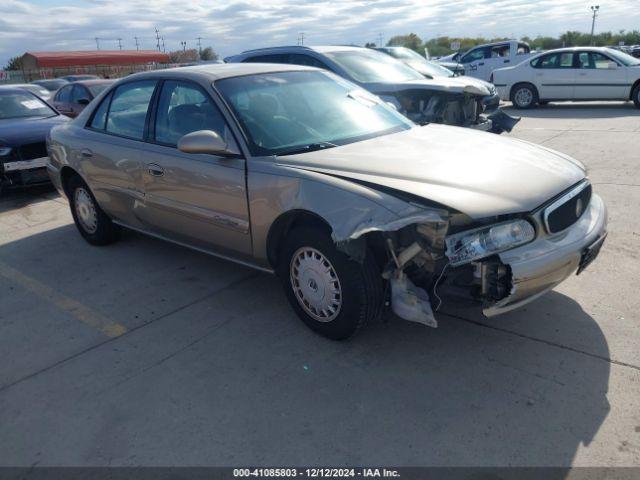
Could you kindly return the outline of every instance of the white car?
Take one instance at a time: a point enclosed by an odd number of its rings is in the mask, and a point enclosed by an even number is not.
[[[615,49],[594,47],[579,47],[559,49],[545,52],[512,67],[498,69],[494,71],[491,80],[497,88],[501,98],[511,100],[515,107],[524,109],[556,100],[633,100],[636,106],[640,109],[640,60]]]

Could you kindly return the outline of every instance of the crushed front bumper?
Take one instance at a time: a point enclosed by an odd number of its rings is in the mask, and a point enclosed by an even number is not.
[[[482,310],[487,317],[502,314],[520,307],[539,297],[560,283],[581,267],[586,267],[586,261],[592,261],[598,251],[607,232],[607,212],[605,204],[599,196],[593,194],[588,208],[576,223],[560,233],[540,237],[530,244],[499,254],[500,260],[510,266],[512,274],[512,287],[509,296]]]

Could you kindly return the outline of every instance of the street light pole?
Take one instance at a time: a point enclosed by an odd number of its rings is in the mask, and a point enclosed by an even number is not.
[[[590,8],[592,12],[592,19],[591,36],[590,43],[592,47],[594,44],[594,34],[595,20],[597,15],[599,11],[600,5],[595,5],[597,6],[591,6]]]

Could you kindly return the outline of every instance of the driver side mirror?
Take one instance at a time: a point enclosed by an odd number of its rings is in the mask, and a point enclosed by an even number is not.
[[[85,105],[85,106],[89,104],[90,102],[91,101],[87,98],[81,98],[77,100],[77,103],[80,105]]]
[[[217,133],[211,130],[199,130],[187,134],[180,138],[177,146],[179,150],[185,153],[198,154],[209,154],[221,156],[235,156],[238,154],[230,149],[226,141]]]

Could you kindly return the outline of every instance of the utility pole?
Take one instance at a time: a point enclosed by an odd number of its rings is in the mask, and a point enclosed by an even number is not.
[[[300,32],[298,39],[298,45],[304,45],[304,32]]]
[[[202,48],[201,43],[202,37],[197,37],[198,49],[199,54],[200,56],[202,52]]]
[[[165,39],[164,36],[161,37],[162,41],[162,49],[163,53],[166,53],[165,43]]]
[[[120,50],[122,50],[122,38],[117,38],[119,49]]]
[[[590,8],[592,12],[592,19],[591,36],[590,43],[592,47],[594,44],[594,30],[596,17],[599,11],[600,7],[601,6],[597,5],[595,6],[591,6]]]
[[[160,38],[159,31],[156,26],[155,30],[157,42],[157,50],[160,51],[161,51],[160,46]]]
[[[99,39],[98,37],[95,37],[96,44],[97,48],[97,50],[100,50]]]
[[[187,42],[185,41],[181,41],[180,43],[183,48],[183,52],[186,52],[186,48]]]
[[[139,45],[138,38],[136,35],[134,38],[135,40],[136,50],[139,50]]]
[[[383,47],[383,37],[382,33],[379,33],[378,36],[378,42],[377,46],[379,47]]]

